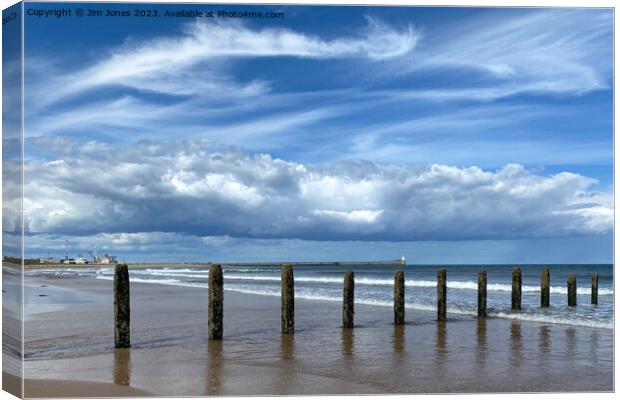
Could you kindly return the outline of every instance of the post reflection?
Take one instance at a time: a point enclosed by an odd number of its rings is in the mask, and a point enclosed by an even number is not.
[[[576,354],[576,332],[574,328],[568,328],[565,330],[566,334],[566,351],[568,356],[574,357]]]
[[[522,354],[523,347],[522,332],[521,327],[521,323],[517,321],[512,321],[510,331],[510,336],[511,360],[511,364],[516,367],[521,366],[523,359],[522,360],[523,352]]]
[[[395,353],[401,354],[404,352],[406,340],[405,337],[405,325],[395,325],[393,335],[393,348]]]
[[[488,339],[487,336],[487,322],[486,318],[478,318],[477,322],[476,337],[477,348],[475,360],[477,367],[484,367],[486,363]]]
[[[342,329],[342,352],[345,358],[351,358],[354,353],[354,329]]]
[[[209,340],[207,347],[208,352],[207,369],[206,373],[207,377],[206,384],[206,395],[220,395],[222,392],[222,371],[224,363],[223,354],[223,340]]]
[[[592,362],[597,363],[598,363],[599,341],[599,334],[597,331],[593,331],[590,336],[590,351],[589,353],[591,357]]]
[[[130,378],[131,350],[128,348],[118,348],[114,349],[113,372],[113,382],[118,385],[130,386]]]
[[[539,329],[539,351],[541,354],[546,355],[550,352],[550,330],[548,326],[544,325],[542,325]]]
[[[436,323],[437,328],[436,343],[436,347],[435,349],[437,366],[443,366],[447,357],[447,325],[446,321],[441,320]]]
[[[279,368],[278,377],[275,381],[275,395],[289,395],[294,393],[295,383],[295,369],[294,365],[295,353],[295,335],[291,334],[282,334],[280,344],[280,359],[285,364],[283,368]],[[286,364],[291,361],[290,365]]]
[[[292,360],[294,359],[295,347],[295,335],[286,334],[281,335],[281,340],[280,353],[282,361]]]
[[[547,368],[550,362],[551,348],[550,328],[545,325],[539,326],[538,345],[538,358],[541,368]]]

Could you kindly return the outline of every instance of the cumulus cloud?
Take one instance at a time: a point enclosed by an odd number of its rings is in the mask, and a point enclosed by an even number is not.
[[[433,165],[423,168],[404,165],[383,165],[366,162],[345,162],[317,165],[307,165],[275,158],[266,154],[245,154],[229,148],[214,148],[205,140],[171,142],[144,141],[124,147],[94,142],[69,147],[63,159],[30,159],[25,164],[26,179],[24,208],[26,230],[31,234],[58,234],[89,235],[105,232],[110,234],[148,232],[182,233],[200,236],[223,236],[253,238],[290,238],[310,240],[446,240],[523,238],[606,233],[612,230],[613,210],[611,194],[590,190],[596,180],[577,174],[565,172],[549,176],[540,175],[519,165],[510,164],[494,171],[486,171],[477,167],[461,168],[444,165]],[[54,137],[29,141],[28,145],[50,144]]]

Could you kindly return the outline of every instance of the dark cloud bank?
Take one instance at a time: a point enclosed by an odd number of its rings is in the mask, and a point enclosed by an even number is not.
[[[496,171],[438,165],[425,167],[386,165],[354,161],[320,165],[306,165],[274,158],[264,154],[249,155],[232,149],[214,148],[205,140],[170,142],[144,142],[123,146],[92,142],[76,144],[61,138],[44,137],[29,139],[26,145],[43,156],[25,161],[25,227],[29,235],[67,235],[84,236],[102,234],[116,236],[131,233],[161,239],[161,232],[183,235],[270,239],[394,241],[511,239],[601,234],[611,232],[613,224],[612,194],[589,190],[596,181],[581,175],[567,172],[545,176],[511,163]],[[5,227],[15,223],[5,218]]]

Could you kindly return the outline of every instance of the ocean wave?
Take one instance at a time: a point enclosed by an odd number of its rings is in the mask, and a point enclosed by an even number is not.
[[[209,284],[203,283],[185,282],[180,280],[174,279],[144,279],[140,278],[130,277],[130,282],[146,283],[155,284],[167,285],[189,287],[198,287],[207,288]],[[114,279],[113,276],[107,276],[101,275],[96,277],[96,279],[106,280],[110,281]]]
[[[558,324],[579,326],[608,329],[614,329],[614,325],[613,321],[603,321],[591,319],[581,318],[578,319],[565,317],[558,315],[549,315],[526,313],[495,312],[494,312],[487,314],[492,317],[493,317],[526,321]]]
[[[144,271],[132,271],[131,274],[139,274],[159,276],[172,276],[182,278],[199,278],[208,279],[208,272],[194,270],[190,273],[184,270],[167,271],[159,270],[146,270]],[[244,281],[280,282],[280,276],[276,275],[241,274],[237,273],[229,273],[224,270],[224,278],[228,279]],[[335,277],[305,276],[298,276],[294,278],[296,282],[312,283],[335,284],[343,284],[343,278]],[[392,279],[371,278],[362,276],[355,277],[355,283],[360,285],[383,286],[393,286],[394,282]],[[459,290],[468,290],[477,291],[477,282],[473,281],[448,281],[446,286],[450,289]],[[436,281],[428,280],[405,280],[405,286],[410,287],[425,287],[432,288],[436,287]],[[509,284],[495,283],[487,283],[487,291],[492,292],[511,292],[513,287]],[[527,293],[540,292],[540,286],[522,285],[522,292]],[[555,294],[567,294],[567,287],[551,286],[550,293]],[[613,295],[613,289],[607,288],[599,288],[598,292],[599,296]],[[591,295],[591,288],[587,287],[582,287],[577,290],[577,295]]]
[[[492,317],[546,323],[589,327],[609,329],[613,329],[613,321],[602,321],[581,315],[577,317],[569,317],[559,314],[544,314],[526,311],[516,312],[489,309],[488,315]],[[280,287],[256,287],[240,284],[227,284],[224,290],[240,293],[265,296],[280,297]],[[187,282],[176,278],[164,279],[147,279],[131,276],[129,281],[134,282],[177,286],[207,288],[208,283]],[[297,289],[295,295],[296,299],[316,300],[320,301],[341,302],[342,297],[322,292],[312,292],[308,289]],[[355,299],[355,304],[388,307],[393,307],[393,302],[380,299],[359,297]],[[406,304],[406,309],[436,312],[436,305],[414,301]],[[473,307],[448,306],[447,312],[452,314],[476,316],[476,311]],[[96,279],[113,280],[113,276],[99,275]]]
[[[588,327],[610,329],[614,329],[613,321],[603,321],[585,318],[581,317],[577,318],[570,318],[559,315],[547,314],[536,314],[525,312],[516,313],[501,311],[490,311],[487,316],[492,317],[546,323]],[[225,289],[231,291],[248,294],[272,296],[279,297],[280,293],[279,290],[267,290],[238,287],[233,287]],[[335,296],[298,292],[296,292],[295,297],[301,299],[337,302],[341,302],[343,298]],[[386,307],[393,307],[393,302],[384,300],[363,298],[356,298],[354,302],[357,304]],[[406,309],[435,312],[436,310],[436,305],[414,302],[405,305]],[[448,306],[447,312],[453,314],[475,316],[477,315],[477,310],[467,308]]]
[[[156,268],[134,269],[132,271],[160,272],[169,273],[167,272],[178,273],[201,274],[208,274],[209,270],[208,268],[184,268],[166,267],[164,268]],[[251,272],[255,273],[260,272],[271,272],[280,273],[279,269],[252,268],[238,268],[222,266],[223,272]]]

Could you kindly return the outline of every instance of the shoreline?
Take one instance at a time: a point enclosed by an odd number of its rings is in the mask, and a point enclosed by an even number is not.
[[[603,317],[590,319],[588,313],[608,312],[609,303],[604,303],[594,308],[589,304],[589,289],[581,287],[577,290],[581,300],[579,308],[572,311],[562,304],[566,298],[566,289],[555,284],[550,287],[553,302],[550,308],[544,309],[532,304],[533,292],[539,290],[531,281],[523,285],[525,303],[522,309],[517,311],[511,310],[509,304],[502,303],[502,296],[510,296],[511,286],[495,278],[489,285],[487,316],[492,317],[534,322],[560,324],[568,326],[581,326],[613,330],[613,323],[610,318]],[[251,269],[239,270],[249,274],[246,282],[242,276],[234,272],[235,267],[229,267],[234,271],[227,275],[228,268],[223,266],[223,273],[232,281],[227,281],[224,287],[228,291],[263,296],[280,297],[280,281],[279,270],[273,269],[267,270],[267,275],[253,275]],[[342,278],[331,275],[323,275],[318,277],[300,267],[297,285],[299,289],[295,293],[296,299],[303,299],[341,303],[342,295],[339,289],[334,291],[335,286],[342,286]],[[207,288],[207,270],[201,268],[195,275],[193,271],[175,270],[167,267],[166,272],[153,269],[153,275],[137,268],[132,274],[131,283],[136,284],[146,282],[171,286]],[[361,276],[357,277],[355,284],[360,287],[356,291],[355,304],[392,308],[393,302],[391,296],[385,296],[385,292],[390,292],[394,285],[392,276],[373,277],[360,270]],[[458,315],[477,316],[476,304],[472,304],[471,299],[475,299],[477,287],[475,281],[467,281],[476,272],[470,272],[448,281],[447,286],[450,291],[455,290],[459,293],[454,301],[450,299],[447,309],[448,313]],[[405,283],[408,292],[418,293],[418,297],[413,299],[409,298],[405,305],[406,310],[436,312],[436,304],[427,300],[435,297],[433,282],[417,274],[415,267],[403,268],[410,278]],[[104,280],[113,281],[114,272],[113,268],[106,268],[96,273],[83,273]],[[69,268],[67,273],[45,272],[53,275],[57,278],[83,274],[80,269]],[[606,287],[599,288],[603,301],[608,301],[613,291]],[[374,287],[381,287],[381,297],[368,296],[369,291]],[[308,291],[308,285],[325,285],[329,286],[322,291]],[[321,271],[330,274],[326,269],[316,268],[314,272]],[[97,266],[88,270],[98,270]],[[26,276],[34,276],[32,272]],[[584,298],[587,294],[587,304]]]
[[[49,263],[24,264],[24,270],[49,269],[80,268],[106,267],[111,268],[118,264],[126,264],[131,268],[157,268],[168,267],[172,268],[189,267],[205,267],[218,264],[224,267],[280,267],[284,265],[291,265],[295,267],[336,267],[359,266],[384,266],[389,267],[402,266],[407,265],[398,260],[380,260],[376,261],[294,261],[272,262],[189,262],[176,262],[166,263],[162,262],[142,263],[98,263],[76,264]],[[21,265],[4,262],[3,266],[15,269],[21,269]]]
[[[507,265],[509,264],[485,264],[481,263],[467,264],[407,264],[403,265],[398,262],[382,261],[365,261],[356,262],[352,261],[336,262],[296,262],[285,261],[281,262],[258,262],[252,263],[248,262],[238,263],[232,262],[228,263],[224,262],[171,262],[125,263],[131,268],[158,268],[207,267],[213,264],[220,264],[223,268],[244,266],[245,267],[263,267],[267,266],[274,267],[280,267],[286,264],[291,264],[296,267],[310,266],[315,267],[373,266],[397,267],[434,266],[439,268],[452,265],[465,266],[484,266]],[[96,264],[92,263],[86,264],[68,264],[50,263],[38,264],[25,264],[23,270],[52,269],[65,269],[94,268],[99,267],[112,268],[117,264]],[[565,265],[554,263],[513,263],[509,265],[513,265],[522,267],[548,265],[546,266]],[[21,265],[9,263],[5,261],[2,267],[17,270],[22,270]],[[583,263],[581,264],[571,264],[578,268],[581,266],[604,265],[613,265],[613,263]]]
[[[28,284],[42,293],[50,287],[83,294],[64,304],[65,309],[39,313],[26,322],[26,377],[64,381],[67,375],[81,381],[123,384],[163,396],[414,393],[454,393],[540,391],[609,391],[613,389],[613,331],[493,318],[482,320],[467,316],[449,314],[446,323],[437,322],[433,312],[407,309],[405,326],[393,326],[391,310],[385,307],[356,304],[355,329],[342,329],[342,306],[336,302],[296,299],[296,331],[294,335],[280,335],[280,303],[278,298],[225,291],[224,341],[207,341],[207,291],[202,288],[132,283],[132,349],[125,351],[113,350],[111,282],[88,278],[52,279],[28,277]],[[43,303],[53,297],[37,297]]]

